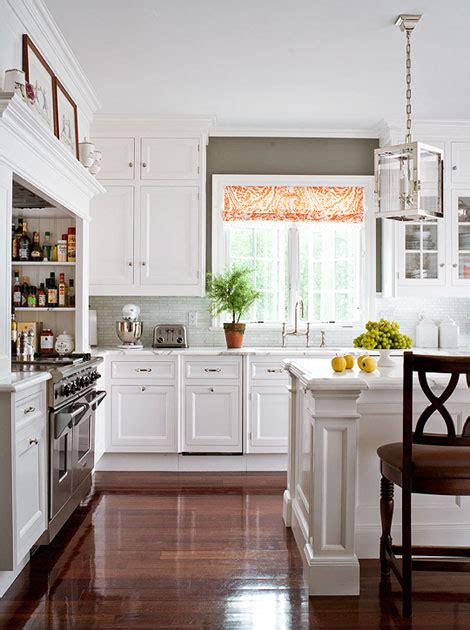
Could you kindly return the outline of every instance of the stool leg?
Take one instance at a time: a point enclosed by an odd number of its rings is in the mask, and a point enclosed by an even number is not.
[[[391,529],[394,505],[394,483],[382,476],[380,486],[380,509],[382,528],[382,534],[380,540],[380,563],[382,575],[390,575],[390,570],[389,563],[385,552],[386,548],[391,546],[392,542],[391,535]]]

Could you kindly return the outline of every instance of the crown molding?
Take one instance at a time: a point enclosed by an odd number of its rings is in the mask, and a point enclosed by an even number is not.
[[[101,103],[92,85],[86,76],[74,53],[68,44],[43,0],[6,0],[8,5],[29,35],[41,51],[61,81],[77,103],[81,114],[91,122],[94,113],[101,108]]]
[[[216,137],[264,137],[297,138],[368,138],[372,139],[377,138],[377,130],[376,126],[344,128],[340,127],[313,127],[309,128],[305,127],[256,127],[246,126],[234,127],[227,125],[220,125],[213,130],[210,135]]]
[[[214,116],[168,115],[158,115],[136,116],[121,114],[105,114],[101,113],[94,116],[91,133],[93,137],[105,136],[111,134],[114,136],[125,136],[131,134],[138,135],[151,132],[158,133],[173,133],[180,134],[195,133],[207,137],[212,133],[216,120]]]
[[[0,92],[0,163],[9,168],[13,174],[68,210],[85,219],[89,218],[89,201],[98,194],[105,192],[105,189],[55,136],[47,126],[40,121],[30,106],[25,103],[17,94]]]

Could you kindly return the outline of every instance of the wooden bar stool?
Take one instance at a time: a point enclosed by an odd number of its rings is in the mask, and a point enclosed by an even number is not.
[[[470,386],[470,357],[433,356],[415,355],[411,352],[404,352],[403,432],[403,442],[382,445],[377,451],[380,460],[381,474],[381,492],[380,505],[382,528],[380,543],[380,559],[382,575],[389,575],[392,568],[402,588],[403,604],[403,616],[410,616],[412,612],[412,570],[445,571],[470,571],[470,547],[412,546],[411,494],[417,493],[458,496],[470,494],[470,415],[466,420],[461,435],[457,435],[455,424],[445,404],[457,386],[460,376],[465,375],[467,386]],[[402,545],[392,545],[391,532],[394,501],[394,483],[402,488]],[[430,402],[419,418],[413,432],[413,375],[417,371],[421,388]],[[428,373],[450,374],[449,381],[441,394],[437,397],[429,386],[427,378]],[[447,433],[425,433],[425,424],[436,411],[444,421]],[[413,559],[413,556],[427,556],[428,558]],[[401,556],[401,571],[399,561],[396,556]],[[440,556],[440,560],[431,557]]]

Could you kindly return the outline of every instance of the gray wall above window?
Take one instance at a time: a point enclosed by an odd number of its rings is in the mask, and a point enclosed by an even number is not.
[[[208,144],[207,157],[207,270],[211,270],[211,236],[212,174],[246,174],[327,175],[373,175],[374,170],[373,155],[374,149],[380,146],[377,139],[306,138],[225,137],[211,137]],[[380,260],[379,250],[376,255]]]

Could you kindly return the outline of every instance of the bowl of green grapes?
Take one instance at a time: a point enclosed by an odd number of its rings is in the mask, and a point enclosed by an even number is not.
[[[365,350],[378,350],[380,357],[378,363],[378,367],[390,367],[395,365],[390,357],[390,351],[397,349],[408,349],[412,347],[413,341],[411,337],[400,332],[399,324],[395,321],[390,321],[382,318],[378,321],[368,321],[365,326],[365,330],[353,340],[354,347],[361,348]]]

